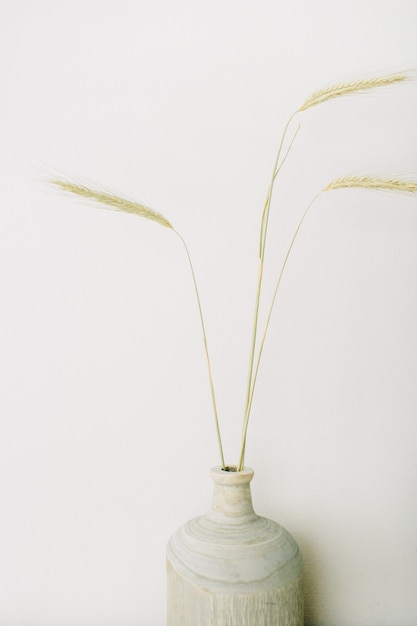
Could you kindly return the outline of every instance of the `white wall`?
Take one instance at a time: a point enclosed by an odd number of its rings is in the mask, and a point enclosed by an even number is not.
[[[208,469],[219,463],[196,304],[184,251],[174,233],[136,218],[100,210],[47,191],[38,182],[52,168],[127,193],[163,212],[188,241],[201,290],[228,463],[237,460],[256,276],[259,220],[279,137],[288,116],[315,89],[333,82],[417,65],[417,4],[412,0],[392,2],[316,0],[281,4],[275,0],[192,2],[188,0],[53,2],[4,2],[1,8],[0,189],[1,325],[0,374],[0,626],[163,626],[165,618],[165,543],[171,532],[188,518],[208,511],[211,491]],[[317,202],[303,228],[286,273],[268,337],[249,433],[246,463],[256,469],[252,493],[257,512],[280,521],[298,539],[306,560],[306,623],[311,625],[408,626],[417,624],[417,393],[417,198],[354,191],[329,192]],[[309,200],[332,178],[352,173],[417,175],[417,85],[413,83],[313,108],[300,119],[302,127],[276,193],[271,218],[265,296],[269,294],[292,231]]]

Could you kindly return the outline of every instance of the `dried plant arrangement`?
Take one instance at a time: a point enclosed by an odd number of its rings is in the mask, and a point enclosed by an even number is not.
[[[182,236],[162,214],[134,201],[62,178],[54,178],[48,181],[55,189],[92,201],[97,204],[115,210],[133,214],[153,221],[173,231],[180,240],[185,249],[195,291],[207,365],[213,411],[221,464],[221,468],[236,471],[244,470],[245,462],[245,452],[248,427],[261,358],[276,298],[284,271],[298,234],[307,215],[313,205],[323,193],[340,189],[355,188],[417,194],[417,180],[404,180],[400,178],[387,178],[370,176],[344,176],[332,181],[315,195],[301,216],[286,251],[275,285],[262,334],[259,331],[259,311],[262,293],[263,274],[269,217],[273,192],[276,181],[289,154],[300,129],[298,125],[284,150],[288,132],[294,119],[312,107],[340,98],[398,84],[412,79],[412,74],[408,72],[401,72],[367,79],[341,83],[315,92],[292,114],[285,125],[274,164],[271,178],[262,212],[259,240],[259,269],[256,290],[248,372],[239,458],[236,466],[226,466],[224,458],[217,406],[204,319],[196,277],[187,244]]]

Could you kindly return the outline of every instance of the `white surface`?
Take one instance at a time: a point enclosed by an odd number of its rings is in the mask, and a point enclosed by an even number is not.
[[[197,310],[184,252],[173,233],[135,218],[99,210],[44,191],[37,182],[45,164],[132,195],[165,213],[188,241],[201,289],[228,463],[237,460],[256,276],[259,220],[280,133],[288,116],[313,90],[339,79],[417,65],[416,2],[299,2],[283,6],[276,2],[178,2],[4,2],[1,9],[0,190],[1,345],[0,354],[0,626],[52,626],[160,626],[165,620],[165,542],[173,530],[189,518],[208,511],[211,492],[209,470],[218,460]],[[305,224],[285,277],[266,348],[249,432],[247,463],[256,469],[252,493],[257,513],[276,519],[294,535],[305,555],[308,625],[409,626],[417,622],[416,456],[417,424],[417,199],[343,190],[320,199]],[[297,219],[312,196],[333,177],[354,172],[417,174],[417,84],[317,107],[306,114],[271,213],[266,295]]]

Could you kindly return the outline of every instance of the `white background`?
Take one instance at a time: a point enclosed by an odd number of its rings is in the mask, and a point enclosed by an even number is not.
[[[208,511],[211,493],[209,467],[219,464],[197,308],[184,250],[174,233],[144,220],[99,209],[49,191],[39,182],[54,169],[130,195],[163,212],[187,241],[195,266],[207,327],[227,462],[237,462],[257,270],[257,249],[260,217],[281,131],[290,114],[316,89],[335,82],[417,66],[417,5],[414,0],[333,2],[223,1],[8,1],[0,6],[0,251],[1,293],[0,378],[0,626],[162,626],[165,622],[165,543],[172,532],[187,519]],[[252,492],[257,512],[283,523],[300,543],[306,563],[306,623],[310,625],[409,626],[417,624],[417,198],[352,190],[321,195],[303,226],[285,274],[266,345],[249,432],[246,462],[256,470]],[[291,234],[310,199],[332,179],[348,173],[417,176],[417,84],[412,83],[324,104],[300,116],[301,128],[276,190],[271,216],[264,295],[266,304]]]

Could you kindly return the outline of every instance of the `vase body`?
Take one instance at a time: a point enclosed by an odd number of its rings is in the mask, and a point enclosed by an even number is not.
[[[170,539],[167,549],[168,626],[303,626],[302,559],[297,544],[288,532],[272,520],[257,516],[252,507],[250,484],[254,471],[247,467],[241,472],[228,471],[213,467],[211,473],[214,483],[212,507],[209,514],[193,519],[182,526]]]

